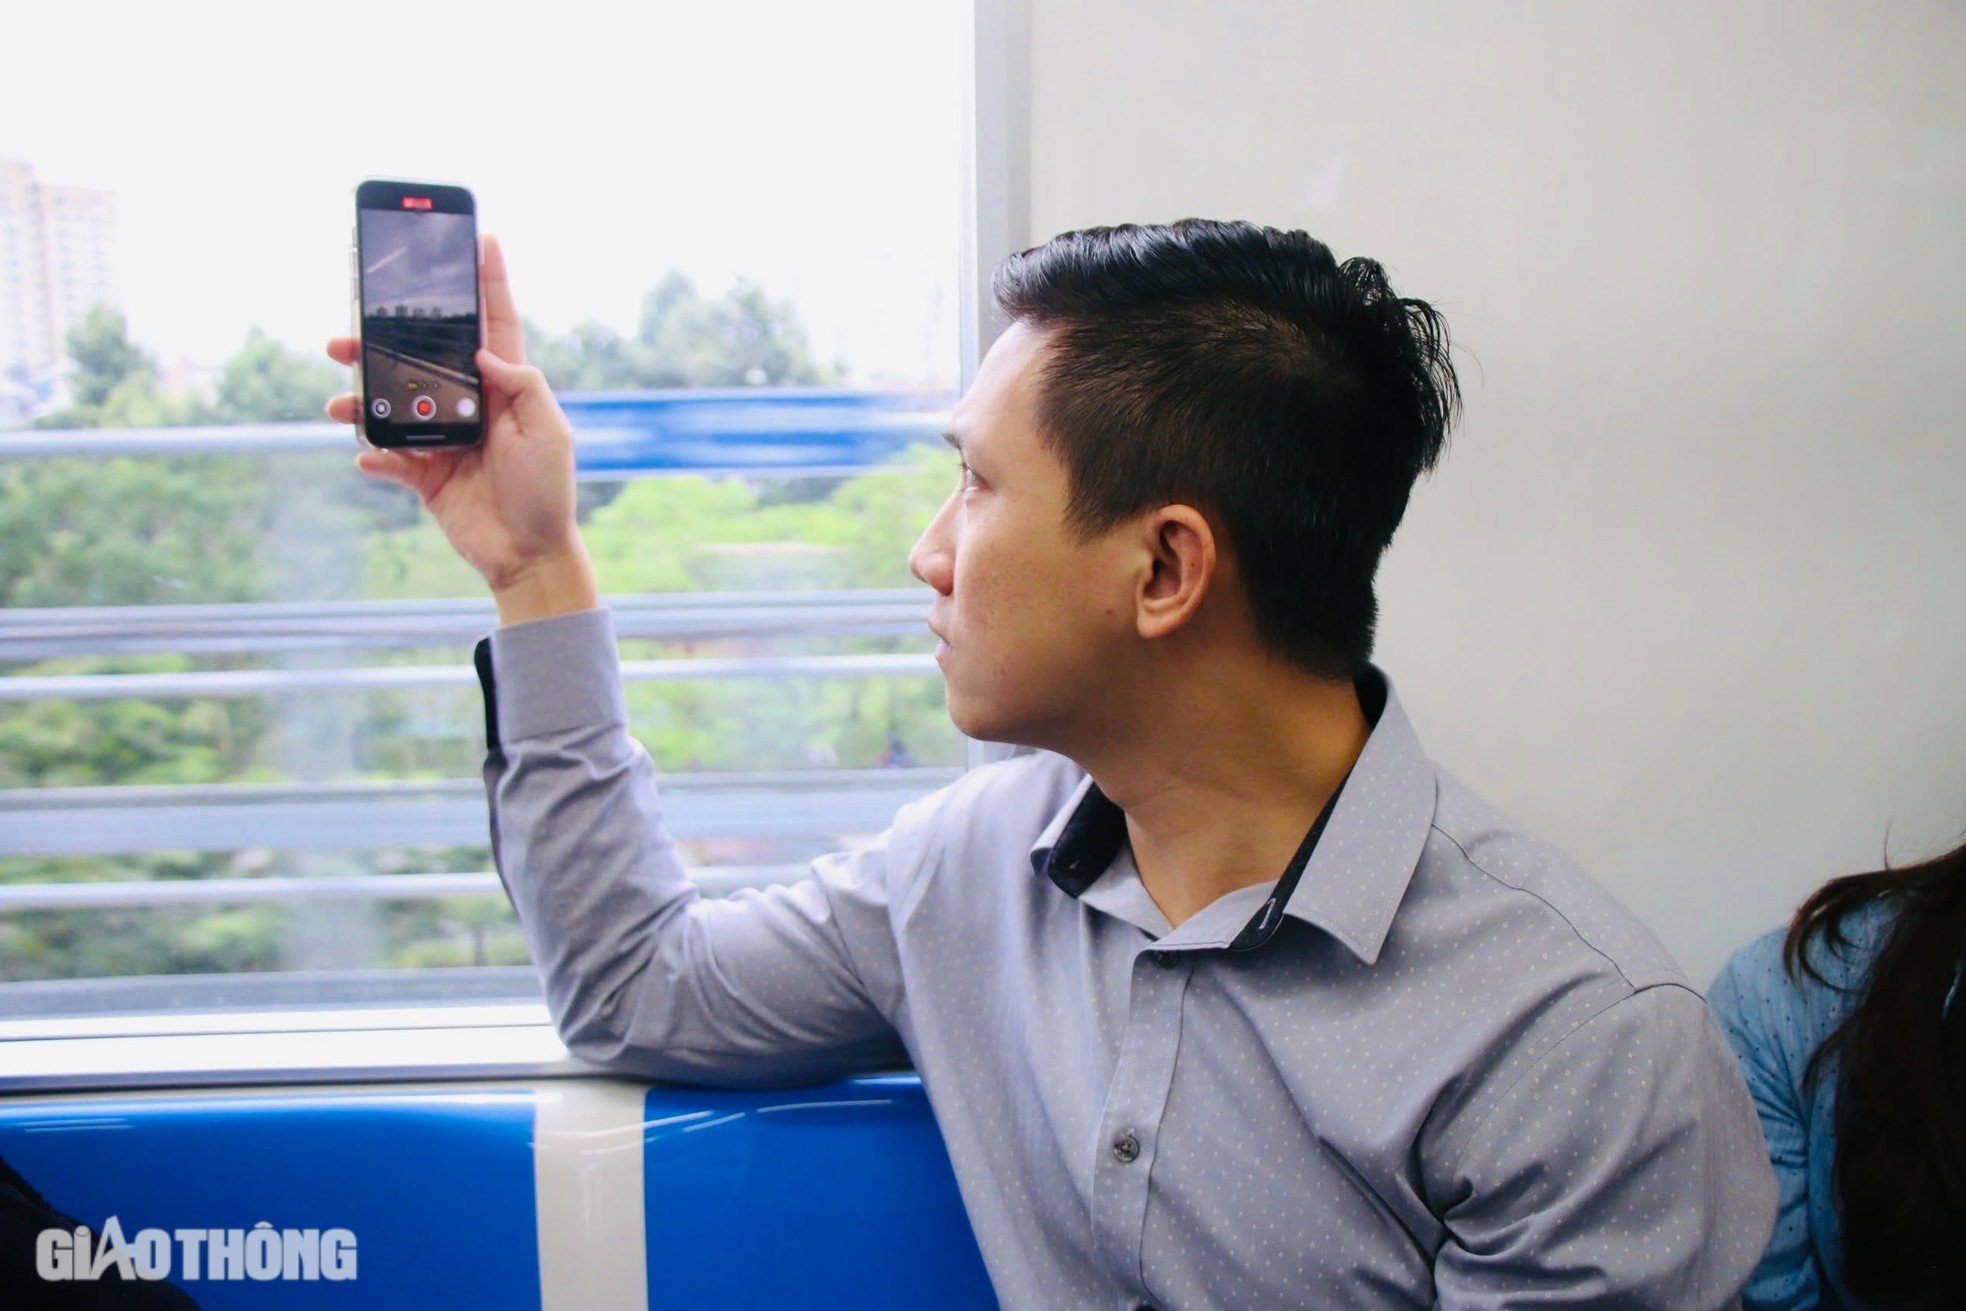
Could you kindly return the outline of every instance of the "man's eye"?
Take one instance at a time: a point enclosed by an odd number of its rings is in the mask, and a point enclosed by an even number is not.
[[[974,470],[965,462],[961,464],[960,480],[965,486],[974,485],[977,480]]]

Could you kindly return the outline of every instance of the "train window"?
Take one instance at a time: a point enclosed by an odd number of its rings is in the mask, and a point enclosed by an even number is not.
[[[632,730],[654,756],[674,833],[707,894],[804,875],[806,860],[878,834],[899,805],[955,777],[969,748],[948,721],[907,550],[958,472],[936,435],[959,382],[966,5],[884,0],[817,6],[782,1],[742,6],[555,6],[520,18],[361,5],[323,14],[184,6],[119,14],[113,43],[91,10],[45,4],[8,17],[12,66],[0,97],[0,629],[0,1018],[112,1033],[112,1015],[537,997],[524,945],[490,862],[482,781],[483,719],[470,648],[496,621],[482,584],[408,492],[359,474],[351,429],[322,421],[323,402],[350,382],[321,347],[350,328],[349,239],[357,180],[379,176],[466,184],[509,266],[531,357],[555,384],[580,436],[580,519],[622,638]]]

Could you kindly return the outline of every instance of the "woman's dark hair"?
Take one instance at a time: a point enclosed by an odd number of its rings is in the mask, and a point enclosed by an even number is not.
[[[1321,677],[1352,678],[1371,656],[1377,612],[1372,579],[1404,512],[1414,480],[1436,463],[1460,403],[1443,319],[1428,303],[1395,296],[1379,263],[1359,257],[1339,263],[1325,245],[1301,231],[1190,219],[1167,225],[1096,228],[1066,233],[1002,262],[992,279],[994,296],[1008,320],[1052,330],[1039,384],[1038,420],[1044,442],[1061,456],[1070,476],[1069,528],[1083,541],[1159,504],[1190,503],[1208,517],[1244,577],[1258,634],[1269,647]]]
[[[1822,984],[1829,982],[1809,959],[1812,944],[1837,953],[1851,946],[1843,922],[1860,908],[1881,900],[1896,916],[1862,986],[1861,999],[1812,1057],[1805,1078],[1815,1080],[1832,1052],[1839,1054],[1834,1177],[1843,1234],[1843,1277],[1854,1295],[1880,1306],[1954,1308],[1966,1306],[1966,986],[1960,975],[1966,956],[1966,844],[1923,864],[1840,877],[1823,885],[1798,909],[1784,944],[1784,960],[1791,978],[1804,970]]]

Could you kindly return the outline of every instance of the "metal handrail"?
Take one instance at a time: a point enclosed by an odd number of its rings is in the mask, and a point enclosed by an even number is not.
[[[112,881],[73,883],[44,883],[0,886],[0,912],[150,906],[191,903],[262,903],[330,900],[429,899],[447,896],[499,892],[502,888],[496,872],[410,874]]]
[[[364,803],[420,797],[482,798],[485,786],[478,778],[433,778],[429,779],[364,779],[323,782],[259,782],[204,784],[119,784],[0,789],[0,815],[27,809],[95,810],[136,805],[159,808],[215,805],[277,805],[328,801]],[[958,766],[888,767],[658,773],[654,779],[666,795],[738,790],[774,790],[787,794],[829,793],[844,788],[887,789],[899,780],[931,790],[961,775]]]
[[[560,393],[557,398],[575,432],[576,477],[584,481],[615,480],[647,474],[683,472],[709,475],[848,476],[866,472],[910,444],[934,437],[947,420],[953,398],[945,394],[884,392],[845,388],[761,387]],[[82,430],[21,430],[0,434],[0,459],[121,456],[256,455],[338,451],[351,454],[361,448],[352,426],[320,422]]]
[[[29,701],[56,698],[82,700],[181,697],[232,697],[308,691],[366,691],[475,686],[476,674],[469,666],[384,666],[338,669],[290,669],[94,675],[28,675],[0,678],[0,701]],[[623,682],[665,682],[752,677],[855,677],[930,674],[939,669],[932,655],[902,654],[846,656],[772,656],[620,662]]]
[[[20,789],[0,793],[0,857],[176,847],[482,845],[487,817],[478,779],[365,783]],[[718,391],[565,394],[559,398],[576,430],[577,476],[586,482],[677,472],[755,476],[849,476],[867,472],[946,423],[949,397],[801,388],[749,388]],[[468,646],[497,624],[488,599],[80,607],[0,611],[0,662],[154,653],[247,655]],[[663,779],[674,836],[793,836],[879,830],[898,805],[955,778],[959,768],[673,776]],[[680,641],[817,637],[924,637],[928,593],[921,588],[663,595],[608,597],[617,634],[623,640]],[[237,878],[0,886],[0,912],[206,902],[241,903],[444,897],[500,891],[496,872]],[[454,664],[0,677],[0,701],[233,696],[475,685],[474,670],[463,660]],[[347,425],[300,423],[148,429],[29,431],[0,434],[0,460],[133,455],[155,457],[354,453],[361,444]],[[938,670],[927,654],[723,657],[623,661],[624,682],[777,677],[915,676]],[[689,872],[708,895],[802,878],[804,865],[711,866]]]
[[[0,913],[63,909],[98,909],[188,904],[264,904],[294,902],[366,900],[427,900],[460,895],[503,894],[497,871],[443,873],[112,881],[57,884],[0,885]],[[810,874],[805,865],[704,866],[687,872],[706,897],[724,896],[740,888],[759,888],[795,881]]]
[[[259,653],[329,649],[404,649],[442,645],[470,645],[497,624],[496,608],[489,599],[454,599],[37,608],[0,609],[0,661],[32,661],[89,654],[174,653]],[[679,641],[796,636],[889,636],[922,634],[929,598],[924,588],[610,595],[607,600],[620,639]]]
[[[93,458],[132,455],[168,457],[182,455],[281,454],[358,449],[351,426],[318,422],[95,429],[23,429],[0,433],[0,458],[16,459],[82,456]]]
[[[239,851],[260,848],[347,851],[409,846],[485,846],[490,822],[482,782],[466,779],[423,781],[17,789],[0,792],[0,857],[53,857],[165,850]],[[948,766],[680,774],[659,776],[666,829],[677,839],[748,837],[836,841],[843,834],[880,832],[901,806],[960,777],[960,767]]]

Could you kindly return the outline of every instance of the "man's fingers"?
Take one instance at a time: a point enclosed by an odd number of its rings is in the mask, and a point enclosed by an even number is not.
[[[501,359],[493,351],[481,349],[475,357],[489,395],[499,397],[518,418],[521,429],[533,434],[543,434],[565,423],[541,370]]]
[[[486,347],[503,360],[522,365],[526,362],[522,323],[513,298],[501,248],[495,236],[484,234],[481,238],[482,260],[480,272],[486,320]]]
[[[330,358],[341,364],[351,366],[356,363],[360,344],[355,336],[337,336],[329,339],[326,348],[326,352]]]
[[[432,451],[410,454],[376,448],[363,449],[356,457],[355,464],[362,472],[394,482],[411,490],[426,504],[437,489],[442,486],[456,457],[452,451]]]
[[[351,394],[343,394],[331,398],[326,404],[325,410],[328,419],[332,422],[352,425],[356,422],[359,411],[359,399]]]
[[[420,492],[420,471],[415,461],[400,453],[377,449],[364,449],[356,456],[355,464],[364,473],[387,480]]]

